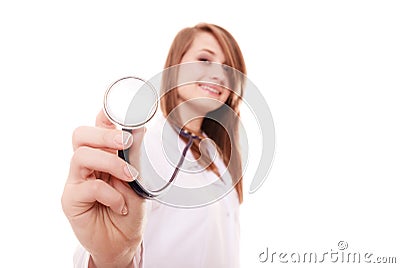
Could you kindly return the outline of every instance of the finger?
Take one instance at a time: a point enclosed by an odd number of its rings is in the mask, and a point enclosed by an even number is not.
[[[105,128],[111,129],[115,128],[115,126],[108,118],[105,114],[103,108],[98,114],[96,118],[95,126]]]
[[[101,180],[88,180],[81,184],[77,188],[74,194],[74,199],[82,203],[93,203],[97,201],[105,206],[110,207],[111,210],[118,214],[123,215],[127,215],[127,209],[123,195],[110,185],[105,182]]]
[[[145,206],[145,204],[146,200],[138,195],[134,191],[128,184],[118,180],[114,180],[112,186],[120,193],[121,193],[124,198],[129,214],[135,218],[141,218],[136,215],[136,213],[142,213],[141,209],[138,208],[141,206]]]
[[[136,194],[135,192],[128,184],[122,181],[118,180],[113,180],[112,185],[115,189],[123,195],[126,203],[127,205],[135,203],[139,201],[143,201],[145,199]]]
[[[108,129],[97,127],[82,126],[75,129],[72,136],[72,142],[74,151],[78,148],[83,146],[87,146],[96,148],[109,149],[119,150],[123,149],[128,148],[132,145],[133,139],[132,135],[128,132],[120,130],[112,129]]]
[[[70,168],[70,173],[69,180],[76,181],[74,182],[84,180],[90,178],[94,176],[94,171],[98,171],[108,173],[121,180],[126,181],[131,181],[135,179],[138,175],[138,171],[133,167],[120,158],[115,154],[111,153],[98,149],[87,147],[79,147],[75,152],[72,158]]]

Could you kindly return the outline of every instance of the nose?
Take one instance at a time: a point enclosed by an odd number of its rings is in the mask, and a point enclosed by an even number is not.
[[[209,74],[208,76],[211,80],[210,82],[216,83],[222,86],[227,86],[227,80],[226,73],[224,69],[224,65],[222,64],[217,63],[213,63],[212,62],[211,67],[209,70]]]

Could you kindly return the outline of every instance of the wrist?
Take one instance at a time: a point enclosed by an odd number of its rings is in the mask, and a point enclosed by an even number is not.
[[[124,253],[114,257],[96,256],[91,254],[89,260],[88,268],[112,268],[117,267],[126,268],[130,268],[134,267],[133,265],[134,257],[136,252],[132,249],[133,250],[128,250]]]

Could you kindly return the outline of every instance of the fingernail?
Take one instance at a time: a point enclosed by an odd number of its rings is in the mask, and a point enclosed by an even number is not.
[[[128,164],[126,164],[124,168],[124,171],[127,177],[131,178],[136,179],[139,174],[139,172],[132,166]]]
[[[115,135],[114,140],[118,145],[124,145],[122,146],[126,147],[131,144],[132,140],[132,136],[129,132],[123,131],[122,133]]]
[[[123,215],[127,215],[128,214],[128,210],[126,205],[125,204],[121,211],[122,216]]]

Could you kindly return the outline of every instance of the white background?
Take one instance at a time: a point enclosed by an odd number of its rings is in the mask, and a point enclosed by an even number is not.
[[[101,108],[103,92],[112,81],[122,76],[132,74],[148,78],[161,71],[171,40],[181,28],[205,21],[218,24],[229,30],[241,45],[248,67],[248,76],[264,94],[274,118],[276,130],[276,155],[271,172],[262,187],[255,194],[247,195],[241,209],[242,234],[241,253],[242,267],[270,267],[271,263],[260,263],[257,256],[268,247],[271,252],[337,252],[337,243],[342,240],[347,241],[351,252],[370,252],[380,256],[397,256],[400,263],[399,201],[400,157],[400,95],[400,5],[397,1],[51,1],[2,1],[0,5],[0,45],[1,179],[0,196],[1,215],[0,225],[0,267],[72,267],[71,258],[77,242],[61,209],[60,200],[71,157],[71,133],[78,125],[92,125],[96,115]],[[298,264],[282,264],[278,267],[304,267]],[[342,267],[338,263],[313,266]],[[249,178],[245,183],[246,190],[250,182]]]

